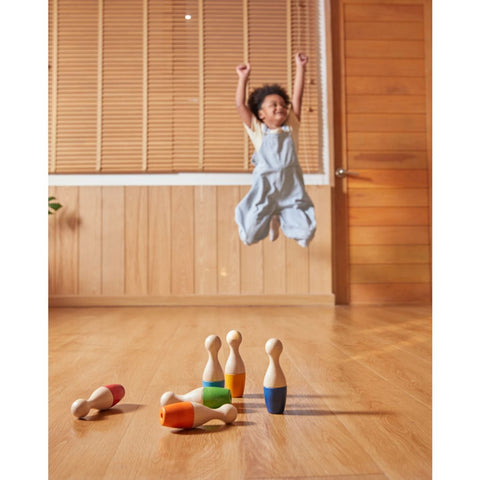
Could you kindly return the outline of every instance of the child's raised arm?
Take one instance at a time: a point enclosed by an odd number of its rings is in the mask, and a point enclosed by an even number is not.
[[[300,121],[301,115],[301,110],[303,94],[305,77],[305,71],[306,65],[308,61],[308,57],[302,53],[298,52],[295,57],[296,65],[296,72],[293,92],[292,99],[292,110]]]
[[[250,71],[250,66],[247,62],[247,64],[241,64],[236,67],[236,71],[238,76],[238,81],[235,100],[236,104],[237,111],[242,121],[249,127],[251,126],[252,118],[252,113],[248,107],[245,102],[245,96],[246,86],[248,78]]]

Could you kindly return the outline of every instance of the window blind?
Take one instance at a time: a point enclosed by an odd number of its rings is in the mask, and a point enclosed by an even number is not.
[[[235,66],[248,60],[252,67],[247,93],[266,83],[281,83],[291,95],[295,69],[294,54],[300,50],[309,56],[302,112],[299,157],[304,173],[322,173],[319,147],[318,74],[318,13],[317,0],[279,0],[272,6],[271,0],[81,0],[49,0],[49,173],[247,172],[253,169],[250,160],[253,151],[236,112],[234,102],[237,80]]]
[[[97,22],[98,6],[96,0],[86,0],[81,2],[62,0],[54,1],[55,10],[53,13],[57,30],[53,34],[58,43],[53,47],[58,58],[52,60],[57,69],[51,73],[57,78],[51,105],[56,106],[54,114],[56,124],[50,141],[55,142],[55,157],[50,161],[54,171],[69,173],[83,173],[95,171],[96,152],[97,80]]]

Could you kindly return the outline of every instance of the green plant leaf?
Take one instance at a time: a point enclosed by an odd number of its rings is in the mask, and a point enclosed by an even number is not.
[[[49,215],[53,213],[57,210],[61,208],[62,208],[62,206],[61,204],[56,202],[52,202],[52,200],[56,200],[56,198],[52,196],[53,197],[48,197],[48,206],[49,208],[48,213]]]

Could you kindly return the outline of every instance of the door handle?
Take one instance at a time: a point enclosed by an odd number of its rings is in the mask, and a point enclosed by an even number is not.
[[[358,176],[359,174],[358,172],[350,171],[340,167],[335,170],[335,176],[339,178],[343,178],[347,176]]]

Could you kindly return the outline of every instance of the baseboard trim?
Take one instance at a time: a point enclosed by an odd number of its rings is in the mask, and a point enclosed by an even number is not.
[[[103,306],[300,306],[335,305],[335,298],[333,294],[323,294],[321,295],[212,295],[154,296],[70,296],[66,295],[49,297],[49,307],[80,307]]]

